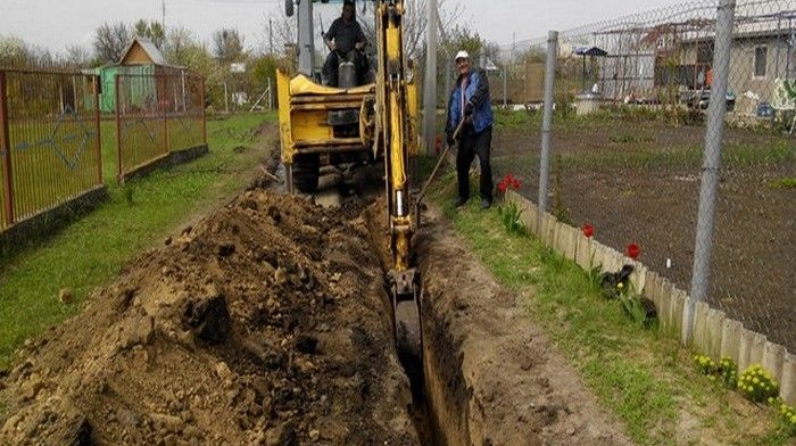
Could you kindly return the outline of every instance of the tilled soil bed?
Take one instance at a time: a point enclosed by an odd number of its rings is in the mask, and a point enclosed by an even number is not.
[[[0,398],[7,408],[0,423],[0,444],[27,445],[503,445],[629,445],[620,426],[603,412],[550,342],[529,319],[519,296],[500,287],[433,208],[428,211],[417,238],[417,256],[423,280],[424,376],[412,388],[395,349],[382,267],[387,243],[383,200],[348,197],[341,208],[327,210],[304,199],[259,189],[246,192],[215,213],[133,262],[113,285],[94,294],[83,313],[27,343],[13,371],[0,382]]]

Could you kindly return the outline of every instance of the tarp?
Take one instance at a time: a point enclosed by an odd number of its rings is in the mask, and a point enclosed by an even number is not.
[[[596,47],[580,47],[575,50],[575,54],[586,56],[598,56],[602,57],[607,55],[608,53],[604,50],[600,48]]]

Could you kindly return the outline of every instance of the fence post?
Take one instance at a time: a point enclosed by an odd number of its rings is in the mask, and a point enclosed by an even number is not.
[[[504,63],[503,78],[503,106],[505,110],[507,107],[507,87],[508,65],[508,61],[507,59]]]
[[[97,74],[92,77],[94,84],[93,93],[94,115],[94,121],[97,132],[97,140],[95,149],[97,154],[97,166],[98,184],[104,184],[103,171],[102,135],[101,127],[100,104],[100,98],[99,89],[101,81],[101,77]]]
[[[3,183],[4,195],[4,206],[5,226],[11,226],[15,219],[14,215],[12,167],[9,126],[7,92],[6,71],[0,70],[0,151],[4,184]]]
[[[163,103],[158,105],[158,109],[162,108],[163,130],[163,144],[164,154],[171,154],[171,148],[169,143],[168,118],[168,108],[169,110],[168,100],[158,101]],[[159,84],[163,85],[163,89],[166,95],[167,93],[169,85],[173,80],[173,75],[164,73],[155,76],[156,81],[155,86],[157,92]],[[158,83],[159,78],[163,81]]]
[[[120,85],[122,78],[120,74],[115,74],[114,79],[115,108],[116,122],[117,157],[117,183],[122,184],[124,181],[123,162],[122,133],[122,125],[121,123],[122,117],[121,106],[122,108],[121,95],[121,89]]]
[[[544,112],[542,124],[541,155],[538,205],[539,211],[537,218],[537,228],[541,228],[542,216],[546,210],[546,206],[548,191],[550,156],[550,138],[554,100],[555,78],[555,73],[557,58],[557,51],[558,31],[549,31],[547,46],[547,52],[545,82],[544,105]]]
[[[205,81],[204,77],[200,76],[199,78],[200,88],[200,105],[201,109],[202,125],[203,141],[206,146],[207,144],[207,129],[206,108],[205,103],[206,99],[205,86]]]
[[[713,64],[714,82],[711,88],[707,117],[707,127],[705,137],[705,148],[702,171],[693,267],[686,332],[686,341],[692,339],[695,308],[696,302],[702,302],[707,299],[713,236],[714,219],[720,169],[721,165],[722,137],[726,107],[726,95],[728,84],[730,55],[735,7],[735,0],[720,0],[717,11],[715,50]]]

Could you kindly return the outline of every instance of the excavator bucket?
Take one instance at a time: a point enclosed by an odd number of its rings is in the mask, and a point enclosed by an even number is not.
[[[399,355],[417,362],[422,362],[423,353],[421,309],[422,295],[422,289],[420,285],[419,275],[414,268],[400,273],[390,272],[391,292],[391,297],[393,312],[394,333],[396,345]]]

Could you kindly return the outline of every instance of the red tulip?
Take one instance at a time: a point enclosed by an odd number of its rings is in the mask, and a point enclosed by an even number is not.
[[[498,189],[501,193],[505,193],[507,186],[506,182],[505,181],[501,181],[497,186]]]
[[[632,259],[637,259],[640,254],[640,249],[638,245],[633,243],[632,243],[627,246],[627,255]]]
[[[519,190],[520,186],[520,182],[519,179],[513,179],[512,186],[514,190]]]
[[[594,229],[592,225],[588,223],[586,223],[583,227],[582,229],[584,234],[587,238],[591,238],[592,237],[594,233]]]

